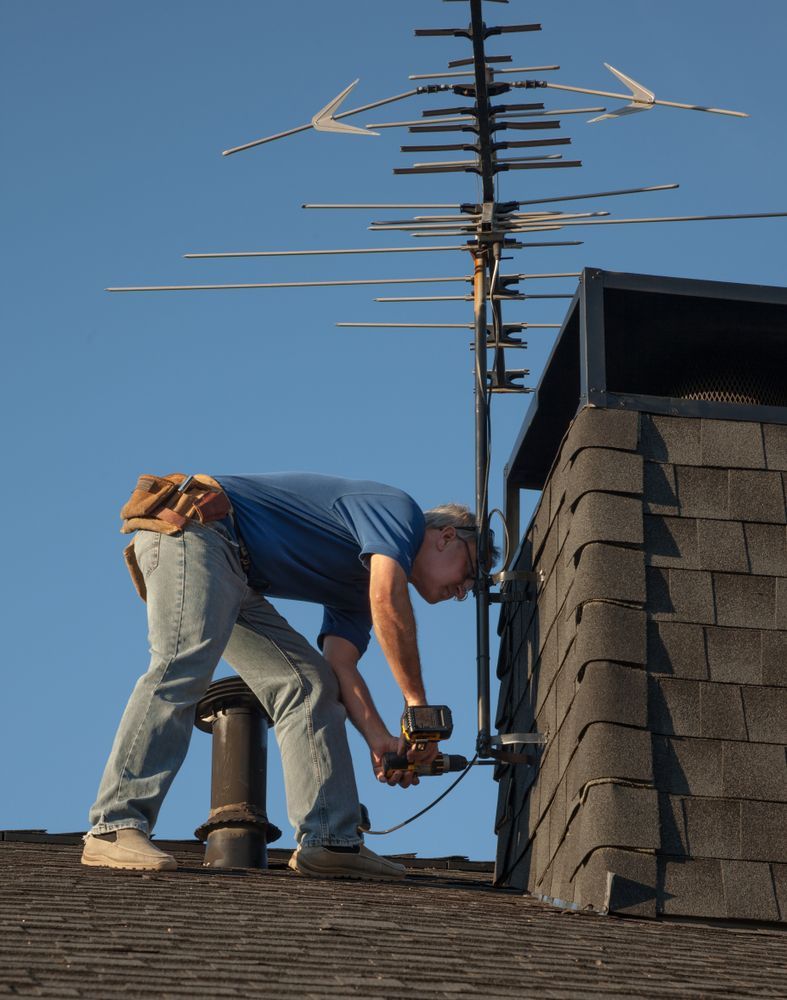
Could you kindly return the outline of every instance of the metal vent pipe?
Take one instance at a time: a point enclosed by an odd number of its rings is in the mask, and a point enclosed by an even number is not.
[[[212,683],[196,708],[195,727],[212,735],[211,809],[207,821],[195,831],[195,836],[206,843],[204,866],[217,868],[267,868],[267,844],[281,837],[281,830],[268,822],[266,809],[267,732],[271,720],[250,688],[239,677],[231,677]]]

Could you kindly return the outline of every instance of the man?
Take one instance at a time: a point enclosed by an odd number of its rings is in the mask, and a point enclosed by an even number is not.
[[[405,787],[418,779],[403,771],[385,779],[381,755],[400,746],[383,721],[357,667],[373,629],[407,705],[427,704],[408,583],[430,604],[465,597],[475,584],[475,518],[467,508],[451,504],[423,513],[407,493],[382,484],[301,473],[281,474],[208,477],[143,477],[123,512],[125,532],[136,529],[129,566],[147,603],[151,659],[149,669],[138,681],[124,712],[90,817],[82,860],[87,865],[144,870],[172,870],[176,860],[150,843],[149,836],[165,796],[185,756],[191,736],[195,705],[205,692],[222,654],[252,690],[273,720],[282,758],[289,815],[298,845],[289,866],[301,874],[326,877],[402,878],[404,869],[364,848],[359,830],[359,803],[345,729],[347,715],[365,738],[378,779]],[[317,651],[276,612],[267,597],[303,600],[324,605]],[[438,751],[433,744],[425,751],[408,750],[408,758],[427,764]]]

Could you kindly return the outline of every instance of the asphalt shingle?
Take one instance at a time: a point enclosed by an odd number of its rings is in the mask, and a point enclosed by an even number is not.
[[[762,684],[771,685],[787,686],[787,632],[783,631],[773,632],[763,631],[761,635],[762,649]]]
[[[567,795],[570,802],[582,794],[590,783],[600,779],[620,779],[627,781],[652,784],[653,779],[651,743],[649,734],[644,730],[605,723],[594,723],[585,730],[567,771]]]
[[[565,468],[562,475],[565,507],[570,509],[574,507],[579,499],[587,492],[599,491],[636,496],[640,496],[643,491],[643,460],[641,456],[632,452],[618,451],[606,448],[589,448],[579,452],[572,463]]]
[[[787,687],[743,686],[741,690],[749,739],[754,742],[779,743],[787,745]]]
[[[530,525],[528,536],[532,549],[532,557],[533,561],[537,560],[544,545],[549,529],[553,522],[549,509],[549,495],[547,491],[542,495]]]
[[[774,802],[787,802],[787,768],[785,758],[786,748],[782,745],[723,741],[720,745],[722,749],[722,794],[728,797],[746,799],[756,799]]]
[[[727,915],[742,919],[769,921],[778,921],[779,913],[770,866],[764,863],[746,861],[724,860],[720,863],[724,890]]]
[[[648,728],[653,733],[665,735],[690,736],[701,736],[700,699],[701,682],[697,681],[654,675],[648,675]]]
[[[661,791],[676,795],[723,796],[722,745],[721,741],[662,736],[653,734],[654,770],[656,787]],[[736,797],[734,792],[730,792],[731,797]]]
[[[654,568],[647,568],[648,611],[654,620],[671,620],[702,624],[713,624],[715,620],[713,592],[711,574],[707,572],[673,569]]]
[[[776,609],[776,581],[769,577],[759,577],[740,574],[725,574],[713,573],[713,588],[716,610],[716,623],[723,626],[773,629],[776,625],[775,613]]]
[[[729,516],[743,521],[763,522],[785,524],[787,517],[785,512],[784,491],[780,473],[769,471],[745,471],[731,468],[729,475]]]
[[[644,467],[644,499],[643,504],[645,512],[656,514],[668,514],[677,515],[680,511],[677,490],[677,479],[674,465],[668,464],[662,464],[646,461]]]
[[[709,568],[699,561],[697,521],[691,518],[649,515],[645,514],[644,519],[645,549],[645,560],[647,565],[661,567],[675,567],[687,569]]]
[[[684,797],[659,793],[658,799],[661,833],[660,837],[661,843],[660,851],[664,854],[678,856],[685,856],[688,852],[688,843],[685,818],[683,807]]]
[[[573,460],[577,453],[584,448],[606,448],[632,452],[637,450],[639,427],[639,416],[636,412],[608,410],[595,407],[585,407],[578,414],[567,436],[561,455],[563,462]]]
[[[759,684],[762,680],[762,642],[769,633],[749,628],[727,628],[708,626],[705,630],[705,636],[710,677],[714,681]]]
[[[699,734],[705,738],[726,739],[747,739],[747,730],[740,688],[735,684],[701,683],[699,691],[701,725]]]
[[[647,625],[647,670],[654,673],[662,673],[684,678],[704,679],[708,677],[708,664],[702,625],[665,621],[649,621]]]
[[[787,578],[778,577],[775,582],[776,586],[776,615],[775,628],[787,632]]]
[[[702,465],[701,421],[697,419],[643,413],[641,417],[640,440],[640,451],[649,461],[688,465]]]
[[[659,823],[657,793],[651,788],[635,787],[613,782],[590,784],[581,804],[569,822],[566,840],[570,867],[574,872],[593,851],[601,847],[623,847],[641,850],[656,850],[659,846]]]
[[[745,859],[782,863],[787,863],[787,804],[776,802],[741,801],[741,857]]]
[[[606,898],[611,910],[637,916],[652,917],[657,914],[657,874],[655,857],[647,853],[613,848],[599,848],[583,863],[576,877],[579,899]]]
[[[685,797],[680,800],[682,813],[685,818],[686,842],[686,855],[702,858],[737,859],[741,857],[741,802],[735,799],[690,797]]]
[[[704,519],[696,520],[699,553],[698,560],[699,567],[705,570],[728,572],[748,572],[750,568],[743,528],[741,522]]]
[[[676,466],[675,470],[677,493],[681,515],[688,517],[720,518],[725,519],[729,516],[729,470],[686,466]],[[738,514],[739,519],[745,519],[742,515]],[[768,473],[758,473],[763,476]]]
[[[639,545],[643,542],[642,500],[600,492],[589,492],[584,494],[578,502],[572,518],[562,557],[564,564],[574,561],[585,546],[592,542],[598,542]]]
[[[787,425],[779,424],[763,424],[763,430],[766,459],[766,466],[770,469],[787,470]]]
[[[787,527],[778,524],[746,523],[744,527],[747,554],[750,572],[759,575],[787,576]]]
[[[586,546],[582,551],[566,604],[565,614],[569,615],[577,608],[590,601],[605,600],[636,604],[642,604],[645,600],[645,580],[643,552],[600,543],[593,543]]]
[[[669,914],[689,910],[688,915],[721,918],[726,917],[727,911],[721,874],[721,862],[717,860],[697,859],[688,860],[665,857],[659,861],[660,879],[663,885],[664,899],[664,913]],[[688,900],[688,907],[680,905],[676,902],[680,899]]]
[[[728,468],[749,469],[765,469],[765,458],[762,427],[761,423],[710,419],[704,419],[701,423],[701,461],[695,464]]]
[[[580,620],[576,627],[576,641],[574,649],[574,661],[579,668],[592,660],[606,660],[645,666],[647,656],[646,637],[646,619],[644,610],[600,601],[592,601],[583,605]]]

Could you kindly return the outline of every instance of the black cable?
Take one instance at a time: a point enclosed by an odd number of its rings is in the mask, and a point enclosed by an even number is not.
[[[489,530],[491,531],[492,516],[497,513],[500,517],[504,534],[504,553],[500,564],[503,570],[507,568],[508,560],[511,554],[510,537],[505,515],[501,508],[496,507],[489,511],[487,525]]]
[[[423,815],[435,806],[453,790],[466,775],[477,760],[478,755],[476,754],[459,776],[451,785],[426,807],[398,825],[382,831],[368,830],[363,832],[368,835],[386,835],[402,828]]]

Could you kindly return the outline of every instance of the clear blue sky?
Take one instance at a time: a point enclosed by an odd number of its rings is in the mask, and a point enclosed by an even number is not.
[[[372,213],[303,213],[301,201],[466,201],[477,197],[474,177],[394,178],[390,167],[411,161],[397,151],[407,133],[390,130],[377,139],[307,134],[223,160],[221,149],[302,123],[356,77],[362,78],[350,107],[409,89],[407,73],[436,71],[470,51],[460,39],[414,39],[411,28],[466,23],[465,7],[428,0],[392,4],[173,0],[135,2],[1,0],[0,71],[2,78],[2,270],[4,506],[2,786],[0,828],[82,829],[126,696],[147,661],[144,609],[127,580],[116,513],[140,471],[254,472],[301,468],[386,481],[406,489],[425,507],[448,499],[473,500],[472,378],[468,336],[461,332],[340,331],[338,320],[470,321],[468,304],[375,305],[371,288],[110,296],[107,285],[468,274],[461,254],[203,262],[181,260],[184,251],[401,245],[408,237],[366,233]],[[511,52],[517,65],[561,63],[555,82],[619,90],[601,64],[609,61],[665,98],[751,111],[748,121],[665,109],[590,127],[580,115],[562,120],[584,169],[502,175],[500,197],[519,199],[679,181],[679,191],[581,203],[620,216],[787,210],[784,45],[787,9],[777,1],[630,1],[488,4],[487,22],[542,20],[545,31],[491,41],[489,52]],[[787,220],[587,229],[583,247],[519,253],[518,271],[574,271],[582,266],[784,285]],[[474,610],[471,603],[430,608],[416,600],[428,694],[453,706],[457,727],[449,750],[471,753],[475,734]],[[493,857],[496,786],[481,768],[428,817],[373,846],[394,850]],[[188,837],[209,811],[209,739],[196,732],[189,757],[161,813],[159,836]],[[374,784],[363,743],[352,735],[361,792],[376,826],[391,825],[420,807],[446,786],[440,778],[407,792]],[[519,395],[495,401],[492,502],[500,502],[503,468],[528,402]],[[363,661],[366,676],[391,727],[399,716],[398,692],[375,645]],[[354,123],[412,118],[446,100],[437,96],[380,109]],[[290,841],[276,750],[271,748],[269,814]],[[535,331],[512,365],[540,372],[553,336]],[[505,319],[559,323],[565,303],[509,306]],[[294,625],[313,637],[320,610],[292,605],[283,609]],[[541,91],[549,108],[588,106],[596,99]],[[531,286],[530,291],[574,291],[569,281]]]

